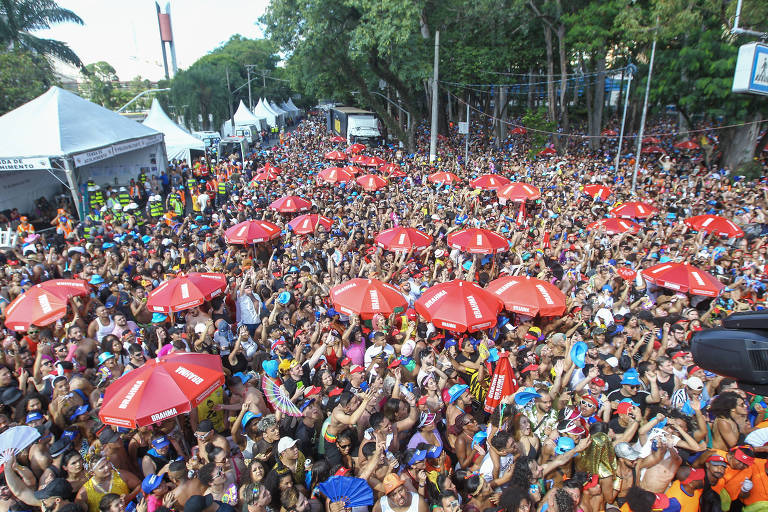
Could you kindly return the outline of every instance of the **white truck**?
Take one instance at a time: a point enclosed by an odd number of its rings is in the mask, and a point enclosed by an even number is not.
[[[374,112],[364,110],[353,107],[336,106],[331,108],[327,111],[327,128],[334,133],[347,139],[348,144],[360,143],[370,147],[375,147],[380,145],[383,141],[383,139],[380,121]]]

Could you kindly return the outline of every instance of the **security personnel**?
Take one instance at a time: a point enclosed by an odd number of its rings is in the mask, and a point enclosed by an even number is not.
[[[112,218],[112,225],[119,225],[123,223],[125,218],[122,205],[118,203],[113,205],[111,214]]]
[[[217,185],[216,196],[216,206],[221,207],[226,203],[228,191],[227,188],[227,184],[225,180],[220,180]]]
[[[126,216],[126,220],[133,220],[134,226],[140,227],[146,224],[146,220],[142,214],[139,208],[137,203],[133,202],[128,204],[125,208]]]
[[[193,174],[190,172],[187,179],[187,189],[189,190],[190,196],[192,193],[195,189],[197,187],[198,183]]]
[[[122,186],[119,189],[117,196],[118,201],[121,206],[124,207],[131,203],[131,197],[127,191],[126,187]]]
[[[101,188],[97,185],[91,180],[87,181],[88,200],[88,204],[89,208],[99,208],[105,204],[105,198]]]
[[[57,211],[57,215],[51,222],[51,224],[56,226],[56,230],[57,234],[61,234],[67,237],[72,233],[73,229],[72,223],[66,213],[64,209],[59,208]]]
[[[144,170],[141,170],[138,178],[139,182],[143,188],[148,179],[146,174]]]
[[[35,233],[35,229],[33,225],[28,222],[28,218],[25,216],[20,216],[20,223],[17,227],[17,234],[20,236],[24,236],[24,234],[30,235]]]
[[[167,203],[166,210],[172,211],[175,216],[179,217],[183,216],[184,212],[184,206],[179,196],[179,192],[172,192],[168,197]]]
[[[129,195],[132,202],[138,203],[141,201],[141,197],[143,188],[143,185],[136,184],[135,180],[131,179],[129,189]]]
[[[84,220],[83,230],[84,238],[88,239],[92,239],[98,232],[99,234],[101,220],[102,218],[100,212],[98,208],[93,208],[91,212],[87,214]]]
[[[151,195],[149,199],[147,206],[147,212],[148,216],[153,222],[158,220],[162,216],[164,212],[163,204],[160,195]]]

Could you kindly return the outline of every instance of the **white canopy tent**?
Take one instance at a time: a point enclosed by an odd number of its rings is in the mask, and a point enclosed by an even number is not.
[[[282,115],[283,119],[284,120],[290,117],[290,114],[286,111],[282,109],[274,102],[268,102],[271,109],[278,114]]]
[[[297,118],[299,115],[299,111],[296,109],[290,107],[286,102],[279,103],[282,110],[283,110],[293,119]]]
[[[269,124],[269,119],[264,116],[258,115],[258,111],[255,116],[245,105],[242,99],[231,121],[226,121],[222,127],[222,135],[234,135],[232,128],[232,124],[236,126],[255,126],[261,129],[265,128],[263,121]]]
[[[190,166],[192,163],[192,159],[204,155],[205,150],[203,141],[193,136],[173,121],[165,112],[156,98],[154,98],[148,116],[143,122],[144,125],[164,134],[164,138],[166,149],[166,155],[169,160],[185,160]]]
[[[130,178],[136,178],[142,169],[149,175],[165,170],[166,162],[162,133],[88,101],[75,94],[57,87],[53,87],[41,96],[0,117],[0,191],[0,203],[5,208],[29,209],[39,197],[49,198],[63,189],[69,189],[80,211],[80,185],[91,179],[99,185],[127,184]],[[62,173],[66,180],[59,178]]]
[[[297,108],[290,97],[286,103],[286,104],[289,108],[296,112],[298,116],[301,116],[302,112],[298,107]]]
[[[254,109],[255,116],[265,118],[267,122],[267,124],[271,127],[279,126],[279,116],[272,111],[265,105],[265,101],[261,98]]]
[[[274,113],[274,114],[278,120],[279,126],[285,125],[285,120],[286,116],[285,112],[284,112],[279,109],[275,109],[273,105],[265,98],[263,99],[265,108]]]

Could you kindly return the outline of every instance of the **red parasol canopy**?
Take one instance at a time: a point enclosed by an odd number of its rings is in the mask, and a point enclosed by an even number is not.
[[[192,408],[196,407],[225,382],[220,356],[200,353],[172,353],[167,356],[150,360],[140,367],[124,375],[108,386],[104,394],[103,404],[99,412],[99,417],[103,423],[128,428],[135,428],[158,423],[166,419],[190,412]]]
[[[376,156],[372,156],[367,158],[363,163],[362,161],[362,165],[369,167],[379,167],[386,164],[387,162],[381,158]]]
[[[674,147],[679,149],[690,150],[700,149],[700,145],[695,142],[691,140],[686,140],[681,142],[674,144]]]
[[[561,316],[566,310],[566,298],[562,291],[550,282],[526,276],[504,276],[490,282],[485,289],[502,300],[506,309],[512,312],[533,317],[537,315],[544,317],[550,317]]]
[[[510,184],[510,180],[497,174],[484,174],[470,181],[469,183],[471,187],[486,190],[496,190]]]
[[[336,150],[328,152],[324,155],[326,159],[331,160],[342,161],[347,159],[347,155],[340,151]]]
[[[48,325],[65,316],[67,311],[67,303],[70,298],[76,296],[86,296],[91,292],[91,288],[86,281],[78,279],[53,279],[37,284],[12,301],[5,310],[5,326],[15,331],[27,331],[31,325],[43,326]]]
[[[288,224],[295,233],[302,235],[314,233],[320,226],[324,227],[326,231],[330,231],[333,221],[332,219],[316,214],[303,214],[290,221]]]
[[[284,213],[294,213],[309,210],[312,206],[311,202],[298,196],[285,196],[274,201],[268,206],[272,209]]]
[[[496,325],[498,313],[502,310],[502,301],[476,284],[461,280],[454,280],[435,285],[424,292],[416,302],[414,307],[419,314],[436,327],[456,332],[473,332],[490,328]]]
[[[631,232],[633,235],[640,231],[640,226],[630,220],[615,218],[604,218],[589,224],[586,228],[589,231],[597,231],[602,227],[607,234],[619,234],[627,232]]]
[[[617,274],[625,280],[629,281],[635,279],[637,272],[631,268],[627,266],[621,266],[616,269]]]
[[[460,178],[456,174],[449,172],[437,172],[428,176],[428,181],[432,183],[448,184],[449,185],[459,182]]]
[[[647,146],[642,148],[641,152],[645,154],[664,153],[664,150],[658,146],[652,145],[654,146]]]
[[[270,172],[274,174],[279,174],[283,171],[281,169],[275,166],[268,162],[263,166],[261,167],[256,170],[257,173],[268,172]]]
[[[527,183],[517,182],[513,182],[497,190],[497,196],[501,199],[516,201],[534,200],[541,198],[541,191],[536,187]]]
[[[255,175],[252,181],[272,181],[277,179],[278,175],[270,170],[268,171],[264,171],[259,173]]]
[[[605,200],[613,193],[610,188],[604,185],[595,184],[591,184],[583,187],[583,191],[594,199]]]
[[[327,183],[334,184],[339,183],[343,183],[351,181],[354,179],[354,176],[350,173],[341,168],[337,167],[330,167],[321,170],[318,174],[319,178]]]
[[[519,386],[518,385],[515,373],[508,359],[509,354],[505,352],[501,352],[494,371],[484,405],[485,412],[492,413],[497,408],[503,399],[517,392]]]
[[[356,154],[349,157],[349,161],[356,164],[363,165],[364,165],[368,158],[367,156],[363,155]]]
[[[345,138],[338,135],[335,135],[329,140],[333,143],[341,143],[346,142],[346,139]]]
[[[380,232],[375,238],[375,244],[387,250],[398,252],[406,252],[413,248],[424,248],[429,246],[433,242],[433,237],[414,228],[409,228],[398,226]]]
[[[554,148],[550,147],[548,147],[539,152],[540,157],[541,156],[553,156],[557,154],[557,152]]]
[[[642,276],[650,282],[659,286],[680,292],[707,297],[716,297],[724,287],[722,283],[709,273],[686,263],[674,263],[668,262],[658,264],[642,271]]]
[[[607,130],[603,130],[601,133],[602,136],[611,137],[617,136],[618,134],[619,133],[614,130],[610,129],[605,129]]]
[[[636,201],[627,201],[629,202],[619,204],[610,210],[610,212],[613,216],[623,218],[633,218],[642,219],[651,217],[659,212],[657,208],[647,203]]]
[[[487,229],[479,228],[467,228],[447,235],[447,242],[449,246],[460,249],[463,251],[475,254],[490,254],[509,249],[509,244],[507,239],[502,235]]]
[[[391,285],[375,279],[369,279],[355,278],[334,287],[330,290],[330,298],[335,308],[346,315],[357,314],[369,318],[378,313],[389,315],[397,308],[406,308],[408,303],[400,290]]]
[[[345,151],[345,153],[350,154],[356,154],[366,149],[365,145],[358,143],[357,143],[350,145]]]
[[[385,173],[392,175],[394,173],[399,173],[405,175],[400,169],[400,168],[397,164],[389,163],[385,163],[379,167],[379,171]],[[400,175],[395,177],[401,177]]]
[[[523,127],[521,126],[517,126],[510,130],[510,134],[516,135],[520,135],[528,133],[527,132],[527,130]]]
[[[348,165],[342,168],[342,169],[347,172],[351,174],[356,175],[362,172],[362,171],[359,167],[351,165]]]
[[[181,273],[173,278],[162,283],[148,294],[146,307],[150,312],[167,313],[172,313],[196,307],[221,294],[227,286],[226,275],[219,273],[205,273],[191,272],[187,274]]]
[[[386,187],[388,183],[387,180],[377,175],[367,174],[366,175],[360,176],[356,178],[356,182],[366,191],[374,192],[382,188]]]
[[[645,137],[642,142],[642,144],[658,144],[661,142],[658,138],[651,136],[647,137]]]
[[[281,228],[275,224],[268,221],[258,220],[248,220],[235,225],[225,231],[225,240],[231,244],[241,244],[245,245],[263,242],[279,237],[281,234]]]
[[[696,231],[703,231],[731,238],[739,238],[744,236],[744,232],[740,227],[730,220],[721,216],[708,214],[691,217],[684,220],[684,223]]]

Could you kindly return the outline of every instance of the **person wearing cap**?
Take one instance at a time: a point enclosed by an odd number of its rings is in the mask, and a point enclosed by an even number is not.
[[[11,455],[5,463],[6,469],[4,472],[6,483],[12,494],[22,502],[29,506],[41,508],[42,512],[56,512],[63,507],[72,503],[73,495],[73,490],[71,484],[64,478],[55,478],[39,490],[34,490],[27,485],[18,473],[16,455]]]
[[[532,433],[538,437],[543,443],[552,431],[556,430],[558,419],[558,411],[553,406],[553,394],[545,388],[535,390],[538,396],[528,403],[523,410],[523,414],[527,416],[531,425]]]
[[[706,402],[703,396],[704,384],[700,378],[695,376],[691,376],[683,382],[684,385],[677,390],[671,397],[671,406],[679,410],[684,414],[691,416],[695,415],[694,407],[699,410],[706,407]]]
[[[636,403],[643,413],[648,405],[660,402],[659,391],[654,372],[646,371],[645,376],[650,380],[650,393],[642,390],[643,384],[636,369],[631,368],[623,374],[620,383],[622,387],[608,394],[608,399],[611,403],[611,407],[615,410],[621,400],[629,399]]]
[[[148,475],[154,473],[160,473],[162,468],[178,457],[176,449],[167,436],[163,435],[153,437],[150,448],[142,459],[141,466],[143,474]]]
[[[283,475],[288,471],[292,476],[295,485],[302,485],[305,483],[305,475],[306,471],[305,462],[306,458],[303,453],[299,450],[297,440],[287,436],[283,436],[279,441],[277,445],[278,459],[271,471],[279,475]],[[268,474],[267,478],[269,481],[270,477]]]
[[[665,493],[670,499],[674,499],[678,501],[681,507],[681,512],[698,512],[700,508],[700,500],[706,481],[706,474],[703,468],[694,469],[688,466],[681,466],[677,471],[676,478]]]
[[[164,474],[159,474],[149,473],[142,482],[140,490],[144,493],[147,504],[147,512],[153,512],[167,503],[172,504],[174,496],[168,494],[169,488],[169,484]],[[169,497],[165,498],[166,494]]]
[[[618,403],[613,415],[608,424],[610,432],[615,440],[629,442],[635,439],[641,426],[642,415],[637,403],[625,398],[624,400]]]
[[[720,450],[713,450],[709,452],[709,456],[714,455],[719,455],[725,459],[727,463],[724,476],[715,484],[711,488],[718,493],[726,492],[731,501],[747,498],[753,486],[752,480],[754,472],[759,469],[754,465],[755,457],[754,451],[750,446],[744,445],[740,445],[734,447],[727,452]]]
[[[455,384],[448,389],[449,402],[446,411],[446,423],[449,425],[455,424],[456,419],[459,415],[467,412],[469,407],[471,404],[471,395],[469,392],[469,387],[465,384]]]
[[[193,449],[194,456],[198,456],[205,462],[210,462],[208,459],[208,446],[211,445],[221,448],[227,457],[230,455],[230,445],[226,438],[216,432],[212,420],[206,419],[199,423],[195,431],[194,435],[197,441],[197,445]]]
[[[640,459],[640,453],[636,450],[627,442],[618,442],[614,447],[617,463],[614,472],[614,476],[613,497],[607,502],[610,503],[614,502],[618,505],[623,505],[626,501],[627,492],[633,487],[639,484],[637,480],[638,464],[638,459]]]
[[[319,390],[310,394],[305,394],[303,399],[299,406],[302,416],[294,431],[293,436],[298,442],[299,450],[303,453],[308,454],[312,454],[319,438],[318,432],[319,432],[325,417],[318,401],[319,396]],[[313,388],[307,388],[309,391]]]
[[[384,491],[383,495],[374,505],[372,512],[428,512],[429,509],[426,501],[418,493],[407,490],[404,480],[394,473],[390,473],[383,479],[382,486]]]

